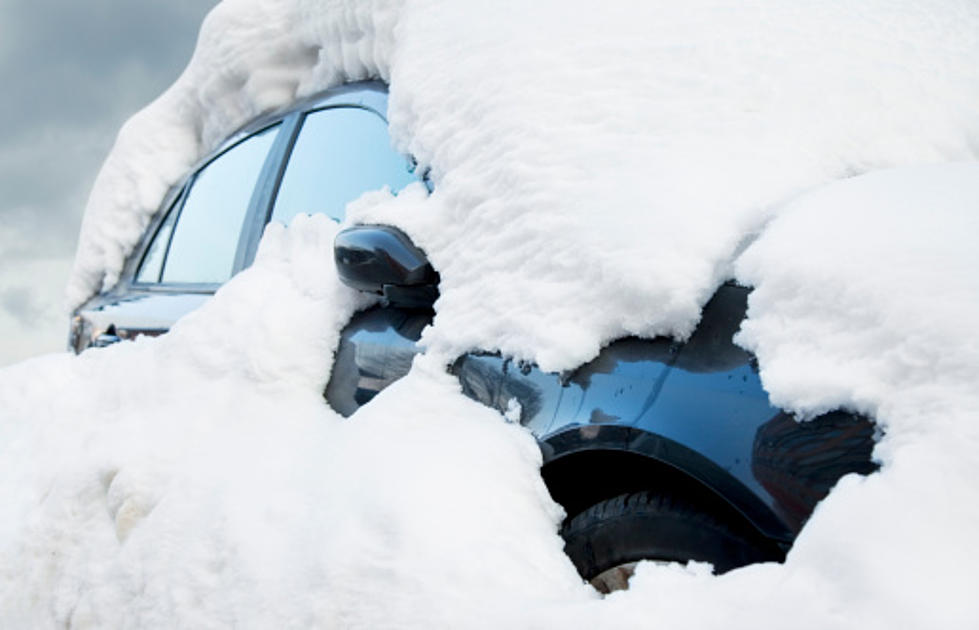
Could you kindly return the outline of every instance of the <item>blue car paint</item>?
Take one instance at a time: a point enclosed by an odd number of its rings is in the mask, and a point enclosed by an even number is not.
[[[748,289],[726,283],[706,306],[700,326],[686,344],[664,339],[622,339],[605,347],[597,358],[569,374],[546,373],[529,364],[520,365],[493,354],[464,355],[452,367],[466,395],[502,412],[519,402],[520,421],[539,441],[546,465],[588,451],[615,451],[641,455],[679,471],[707,487],[737,510],[763,534],[776,541],[790,543],[813,508],[843,473],[872,473],[873,425],[865,419],[841,411],[802,424],[772,405],[760,381],[754,357],[731,341],[745,314]],[[341,414],[348,415],[408,370],[422,329],[430,320],[431,312],[378,307],[357,317],[345,328],[326,397]]]

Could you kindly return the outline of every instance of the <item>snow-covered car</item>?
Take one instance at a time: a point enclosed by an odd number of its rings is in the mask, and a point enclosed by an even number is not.
[[[183,315],[198,307],[232,276],[252,263],[266,222],[288,223],[295,215],[314,209],[341,220],[345,204],[365,191],[388,186],[394,192],[416,179],[410,162],[390,148],[386,118],[387,89],[380,83],[363,83],[330,91],[251,122],[205,158],[166,195],[158,214],[127,261],[118,284],[80,306],[72,323],[69,346],[76,351],[138,336],[162,334]]]
[[[762,386],[754,357],[732,341],[746,313],[748,288],[726,282],[706,304],[697,331],[687,340],[624,338],[607,345],[596,358],[572,372],[556,374],[492,353],[466,353],[449,366],[465,393],[532,431],[544,455],[542,474],[552,495],[568,512],[562,531],[568,552],[582,576],[604,591],[622,587],[637,560],[707,561],[720,573],[752,562],[781,560],[817,503],[843,474],[873,472],[874,426],[867,419],[839,410],[802,424],[772,404]],[[365,192],[388,186],[393,193],[418,180],[431,187],[412,161],[392,149],[386,122],[387,88],[379,82],[347,84],[254,121],[230,138],[172,189],[113,288],[92,298],[74,313],[69,344],[74,351],[167,331],[177,319],[201,305],[228,279],[251,264],[267,222],[287,223],[299,213],[322,212],[342,222],[346,204]],[[339,232],[334,249],[340,279],[358,290],[381,295],[381,304],[357,314],[344,329],[324,398],[338,412],[347,417],[409,371],[423,329],[432,322],[440,277],[421,250],[396,226],[356,225]]]

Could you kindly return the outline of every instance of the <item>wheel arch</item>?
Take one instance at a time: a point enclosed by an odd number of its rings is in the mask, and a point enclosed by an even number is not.
[[[545,462],[540,472],[553,499],[564,507],[569,519],[596,503],[623,494],[666,488],[675,494],[679,492],[706,511],[719,517],[742,522],[767,538],[787,548],[797,533],[770,508],[763,499],[727,472],[700,454],[671,440],[639,429],[617,426],[589,426],[560,433],[540,442]]]

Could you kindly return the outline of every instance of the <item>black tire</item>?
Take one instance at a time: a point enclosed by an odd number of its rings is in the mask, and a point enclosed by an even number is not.
[[[642,560],[653,560],[684,563],[693,560],[712,563],[717,574],[752,563],[783,560],[785,555],[780,548],[752,531],[750,527],[731,518],[722,519],[680,498],[653,492],[640,492],[621,495],[598,503],[570,519],[562,529],[566,552],[584,579],[590,581],[608,571]],[[605,590],[599,584],[592,582],[600,590]]]

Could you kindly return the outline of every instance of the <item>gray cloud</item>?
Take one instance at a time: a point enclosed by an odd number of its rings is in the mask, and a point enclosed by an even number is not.
[[[6,95],[0,105],[0,196],[0,221],[5,210],[26,206],[41,211],[60,213],[60,221],[70,224],[63,239],[73,241],[86,193],[122,122],[172,84],[190,58],[201,19],[215,3],[207,0],[175,0],[154,3],[132,2],[128,0],[89,0],[83,3],[48,0],[0,0],[0,21],[5,25],[3,54],[0,58],[0,81]]]
[[[0,0],[0,126],[0,338],[5,337],[3,327],[15,322],[28,328],[31,322],[54,322],[58,330],[36,331],[43,351],[56,339],[60,348],[68,318],[50,311],[58,307],[67,277],[32,278],[18,268],[66,269],[74,251],[84,205],[95,176],[124,120],[158,96],[177,78],[191,57],[201,21],[217,0],[175,0],[143,2],[128,0]],[[24,354],[20,349],[15,358],[0,344],[0,366]],[[46,309],[45,317],[37,317],[41,308]]]
[[[9,29],[5,55],[0,60],[0,81],[6,86],[16,85],[15,97],[0,100],[0,116],[7,121],[53,121],[86,125],[107,115],[124,117],[157,95],[175,79],[190,57],[202,17],[216,3],[205,0],[170,0],[166,2],[135,2],[120,0],[88,0],[79,3],[62,0],[5,0],[0,7],[0,16]],[[31,129],[16,125],[6,125],[0,138],[30,133]]]
[[[43,306],[37,302],[35,295],[29,289],[22,287],[17,287],[0,291],[0,305],[10,314],[24,325],[27,326],[38,319],[43,314]]]

